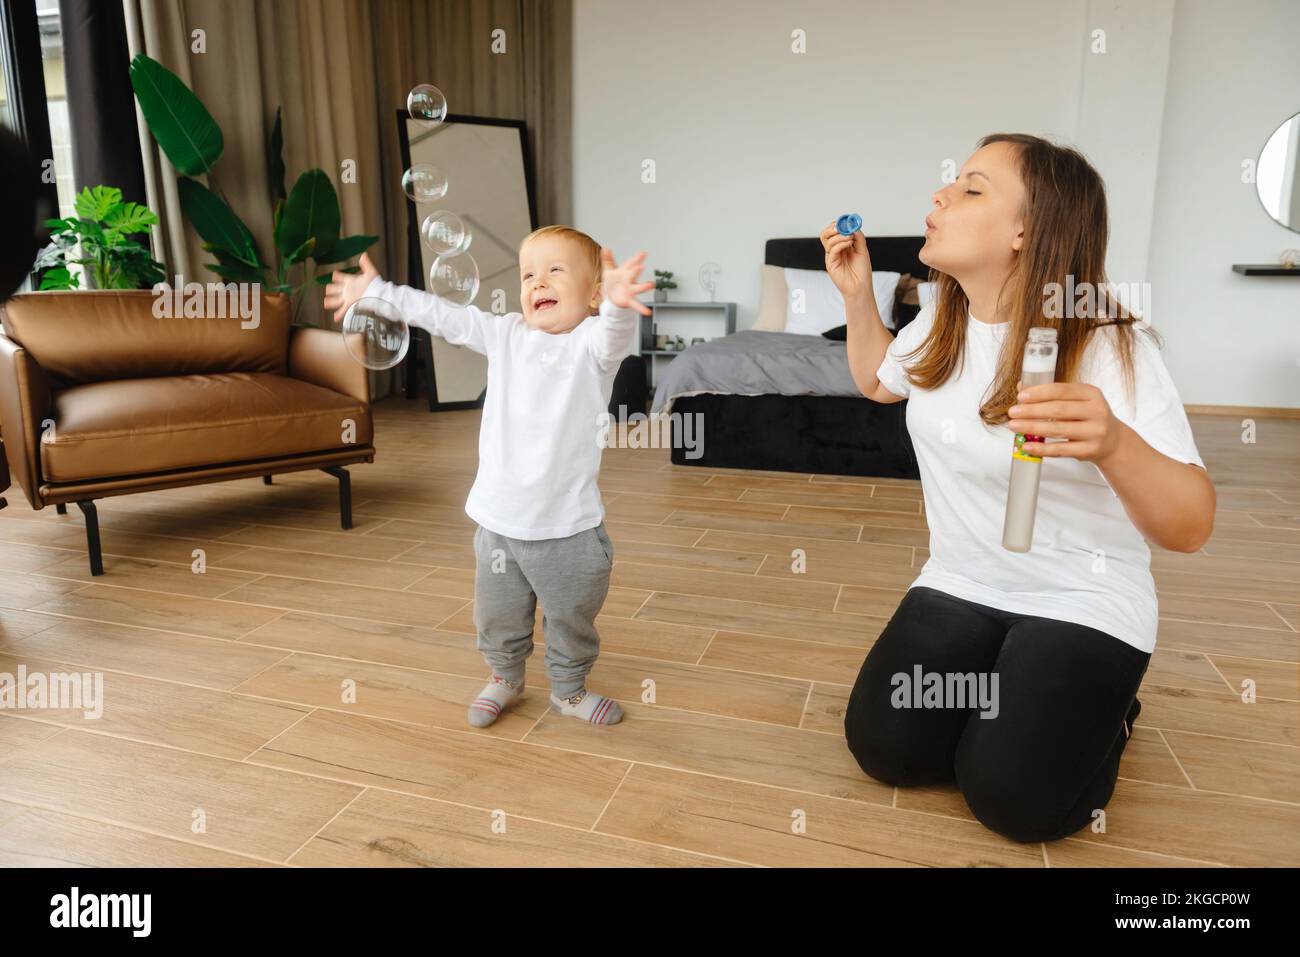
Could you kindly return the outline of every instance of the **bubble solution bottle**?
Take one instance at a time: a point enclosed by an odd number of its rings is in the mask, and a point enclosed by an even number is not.
[[[1040,481],[1041,457],[1025,453],[1021,448],[1026,441],[1043,443],[1043,437],[1016,433],[1014,441],[1002,543],[1005,549],[1015,552],[1028,552],[1031,546]],[[1030,329],[1023,359],[1021,380],[1024,388],[1054,382],[1057,356],[1057,334],[1055,328],[1035,327]]]

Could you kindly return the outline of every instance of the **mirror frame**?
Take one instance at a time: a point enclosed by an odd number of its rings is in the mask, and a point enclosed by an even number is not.
[[[1259,162],[1263,155],[1264,149],[1282,127],[1291,122],[1300,123],[1300,110],[1286,117],[1270,132],[1257,152],[1255,159],[1255,171],[1254,192],[1261,209],[1272,223],[1293,232],[1300,233],[1300,224],[1291,224],[1282,222],[1272,215],[1265,204],[1259,188],[1258,175]],[[1297,178],[1300,179],[1300,170],[1296,171]],[[1299,184],[1292,189],[1300,188]]]
[[[442,122],[449,123],[514,128],[518,133],[527,194],[530,231],[538,228],[535,185],[531,154],[525,121],[473,115],[448,113]],[[420,340],[418,353],[424,361],[430,411],[448,411],[479,408],[483,406],[486,390],[476,399],[441,403],[436,400],[437,388],[431,337],[420,331],[412,329],[412,336]],[[408,250],[407,273],[408,285],[427,292],[423,267],[422,246],[419,235],[418,206],[415,201],[404,195],[407,220]],[[410,169],[411,155],[407,124],[411,119],[407,110],[398,108],[396,112],[402,170]],[[415,397],[416,384],[414,378],[416,349],[412,348],[404,362],[406,395],[408,399]]]

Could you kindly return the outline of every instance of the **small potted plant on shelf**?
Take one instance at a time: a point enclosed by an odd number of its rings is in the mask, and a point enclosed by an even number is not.
[[[673,273],[669,271],[658,270],[654,270],[655,281],[654,302],[666,302],[668,298],[667,293],[668,290],[677,288],[677,284],[673,280]]]

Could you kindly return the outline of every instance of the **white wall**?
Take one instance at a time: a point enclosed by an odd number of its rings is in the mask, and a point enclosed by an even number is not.
[[[1160,155],[1159,151],[1175,4],[1173,0],[1090,0],[1080,31],[1087,36],[1088,52],[1083,56],[1079,85],[1079,103],[1073,133],[1062,129],[1061,137],[1083,151],[1104,178],[1111,224],[1106,273],[1117,285],[1148,281],[1148,252]],[[1144,304],[1143,314],[1154,323],[1159,323],[1160,298],[1153,289],[1150,304]],[[1094,53],[1093,30],[1104,30],[1104,53]]]
[[[1242,182],[1242,160],[1255,159],[1275,127],[1300,109],[1300,4],[1292,0],[1177,0],[1149,261],[1158,326],[1166,339],[1166,358],[1186,403],[1298,407],[1300,397],[1300,278],[1245,277],[1231,272],[1232,263],[1274,262],[1284,248],[1300,248],[1300,234],[1276,224],[1264,211],[1252,184]]]
[[[719,262],[718,298],[738,301],[742,329],[755,321],[764,240],[771,237],[814,235],[840,212],[861,212],[868,235],[919,234],[945,159],[962,164],[982,134],[1000,131],[1030,132],[1074,144],[1087,153],[1109,184],[1112,233],[1108,270],[1115,282],[1153,281],[1153,319],[1169,341],[1170,364],[1187,403],[1300,405],[1279,377],[1206,378],[1195,358],[1222,312],[1184,303],[1188,288],[1208,270],[1178,266],[1222,224],[1209,214],[1195,222],[1178,221],[1165,196],[1205,198],[1207,147],[1230,112],[1235,125],[1244,112],[1282,113],[1281,108],[1240,108],[1271,84],[1276,102],[1295,96],[1297,61],[1254,57],[1263,36],[1281,57],[1300,5],[1288,0],[1217,4],[1210,0],[1008,0],[974,3],[964,0],[820,0],[796,4],[778,0],[664,0],[649,8],[624,0],[574,0],[574,221],[621,256],[646,248],[651,266],[675,270],[680,287],[674,298],[704,298],[695,277],[701,262]],[[1281,228],[1271,224],[1251,194],[1241,193],[1244,211],[1211,266],[1223,274],[1234,261],[1274,258]],[[1275,292],[1252,286],[1245,295],[1283,324],[1283,307],[1296,302],[1300,281]],[[1273,126],[1260,117],[1241,123],[1249,148],[1233,145],[1229,174],[1262,144]],[[1106,30],[1106,54],[1090,53],[1092,29]],[[1240,37],[1214,53],[1197,45],[1224,35]],[[791,53],[791,31],[806,31],[807,53]],[[642,161],[655,160],[657,182],[641,183]]]

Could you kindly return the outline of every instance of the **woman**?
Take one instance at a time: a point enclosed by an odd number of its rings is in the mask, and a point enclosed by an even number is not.
[[[1156,641],[1157,604],[1146,539],[1165,549],[1195,553],[1212,532],[1216,497],[1150,328],[1129,316],[1107,292],[1104,263],[1108,229],[1104,185],[1081,154],[1032,136],[999,134],[984,138],[955,181],[935,193],[920,256],[936,284],[937,298],[892,340],[877,313],[865,238],[823,231],[827,270],[845,297],[848,353],[853,376],[863,394],[880,403],[908,399],[907,424],[917,455],[931,540],[929,559],[866,658],[850,697],[845,723],[848,746],[866,773],[890,785],[910,786],[955,781],[978,820],[1018,842],[1055,840],[1087,826],[1111,797],[1123,749],[1140,706],[1135,696]],[[1002,548],[1002,527],[1015,432],[1029,436],[1022,451],[1043,458],[1032,550],[1023,554]],[[1036,325],[1056,328],[1059,350],[1055,383],[1020,390],[1019,375],[1028,331]],[[962,688],[987,691],[986,700],[959,693]]]

